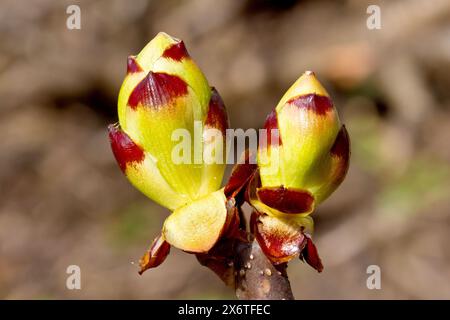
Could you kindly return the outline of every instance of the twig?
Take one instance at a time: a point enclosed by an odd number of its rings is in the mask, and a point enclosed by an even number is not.
[[[257,241],[249,243],[239,243],[236,248],[235,263],[235,269],[238,270],[236,274],[235,281],[236,296],[242,300],[293,300],[294,298],[286,271],[286,263],[276,267],[269,261],[262,251]]]
[[[212,253],[207,254],[197,255],[199,262],[213,271],[229,286],[235,289],[237,298],[241,300],[292,300],[294,299],[286,271],[286,264],[274,266],[263,253],[257,241],[250,242],[239,240],[233,241],[225,241],[218,245]]]

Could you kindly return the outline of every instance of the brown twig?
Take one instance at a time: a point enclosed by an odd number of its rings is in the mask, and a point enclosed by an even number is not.
[[[257,241],[249,243],[240,242],[237,246],[235,252],[235,262],[234,264],[236,272],[235,281],[236,296],[242,300],[293,300],[294,298],[286,271],[286,264],[279,265],[276,267],[269,261],[262,251]]]
[[[201,264],[207,267],[213,271],[229,286],[235,289],[237,298],[241,300],[292,300],[294,299],[286,271],[286,264],[274,266],[262,251],[257,241],[249,241],[236,240],[234,241],[226,241],[217,246],[213,253],[202,255],[196,255]]]

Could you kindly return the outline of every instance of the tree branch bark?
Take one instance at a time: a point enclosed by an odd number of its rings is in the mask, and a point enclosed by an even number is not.
[[[294,298],[286,270],[288,264],[282,264],[274,266],[262,251],[257,241],[246,242],[238,240],[234,243],[227,242],[218,246],[215,253],[206,255],[197,255],[199,262],[213,271],[230,287],[234,288],[238,299],[243,300],[293,300]],[[224,252],[228,253],[225,256]]]
[[[241,300],[293,300],[294,298],[286,270],[288,264],[283,264],[275,267],[267,258],[262,251],[257,241],[249,243],[239,243],[236,248],[235,263],[236,276],[235,277],[235,286],[237,298]]]

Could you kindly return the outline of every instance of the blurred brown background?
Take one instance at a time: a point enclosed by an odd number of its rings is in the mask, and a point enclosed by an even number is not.
[[[136,262],[159,230],[167,211],[143,196],[128,183],[116,164],[109,147],[106,125],[116,121],[116,97],[125,73],[127,56],[138,52],[160,30],[185,40],[189,52],[224,99],[234,128],[260,128],[266,116],[297,77],[306,70],[313,70],[331,94],[353,141],[350,173],[340,189],[317,210],[315,239],[326,266],[321,275],[299,261],[292,262],[288,269],[295,296],[299,299],[322,298],[396,298],[450,298],[450,200],[450,4],[449,0],[374,1],[216,0],[124,1],[25,1],[3,0],[0,6],[0,297],[41,299],[68,298],[124,298],[131,299],[234,298],[233,292],[227,288],[207,269],[199,265],[194,256],[174,250],[163,265],[138,277]],[[82,290],[66,290],[66,267],[73,264],[80,265],[82,274]],[[368,290],[366,267],[379,264],[382,274],[382,290]],[[366,27],[367,7],[371,4],[380,5],[382,29],[370,30]],[[81,7],[81,30],[68,30],[66,9],[72,3]]]

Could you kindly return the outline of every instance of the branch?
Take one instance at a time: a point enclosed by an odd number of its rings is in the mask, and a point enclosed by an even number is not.
[[[276,267],[269,261],[262,251],[257,241],[249,243],[239,243],[236,248],[235,263],[236,274],[235,281],[236,296],[241,300],[293,300],[294,298],[286,271],[287,264],[283,264]]]
[[[214,251],[208,254],[198,254],[197,257],[200,263],[213,271],[229,286],[235,289],[237,298],[241,300],[293,300],[294,298],[286,271],[286,264],[282,264],[275,267],[267,258],[262,251],[257,241],[249,241],[236,240],[223,242],[217,246]]]

